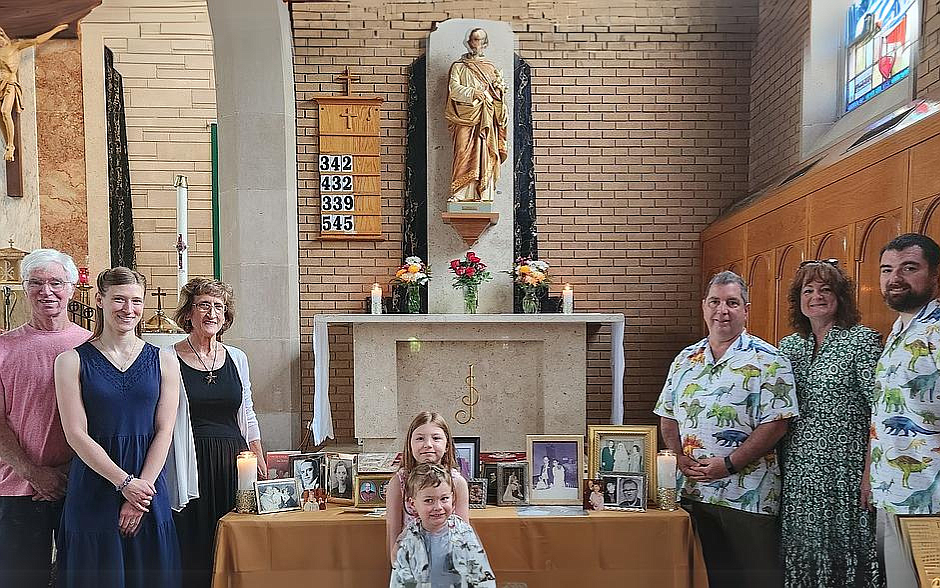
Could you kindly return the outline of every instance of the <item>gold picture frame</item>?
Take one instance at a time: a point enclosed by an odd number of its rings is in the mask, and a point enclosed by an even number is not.
[[[378,473],[376,474],[360,474],[355,477],[355,483],[353,488],[354,496],[354,506],[357,508],[378,508],[386,506],[387,488],[394,474],[384,473]]]
[[[655,487],[651,493],[650,487],[657,479],[656,460],[658,437],[658,428],[654,425],[588,425],[588,478],[600,478],[606,475],[645,473],[647,486],[645,495],[648,501],[655,494]],[[621,443],[628,456],[621,459],[617,455]],[[635,446],[640,446],[639,467],[636,467],[637,456]],[[612,441],[614,445],[611,452],[610,446]]]

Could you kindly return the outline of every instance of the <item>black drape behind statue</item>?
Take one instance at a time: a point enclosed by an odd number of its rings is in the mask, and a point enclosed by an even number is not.
[[[107,128],[110,232],[111,256],[111,266],[121,266],[136,268],[132,206],[125,119],[122,76],[113,66],[113,52],[105,46],[105,88]]]

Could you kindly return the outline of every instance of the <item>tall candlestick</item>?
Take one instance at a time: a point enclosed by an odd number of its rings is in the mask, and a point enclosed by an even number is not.
[[[676,480],[677,458],[674,452],[670,450],[660,450],[657,455],[657,469],[658,487],[663,488],[676,488]]]
[[[562,310],[564,314],[573,314],[573,291],[570,284],[566,284],[563,290],[562,295]]]
[[[371,292],[371,314],[382,314],[382,289],[378,283],[374,283]]]
[[[188,197],[188,185],[186,176],[181,175],[177,175],[174,184],[177,190],[177,238],[176,247],[178,254],[178,292],[188,281],[188,236],[187,232],[188,228],[188,211],[187,207]]]
[[[253,490],[253,485],[257,480],[257,457],[253,452],[245,451],[240,453],[237,457],[236,463],[237,467],[238,483],[237,489],[240,491],[245,490]]]

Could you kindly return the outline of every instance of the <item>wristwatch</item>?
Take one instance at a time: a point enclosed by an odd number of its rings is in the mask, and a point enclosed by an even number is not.
[[[730,475],[731,474],[737,474],[737,469],[735,468],[733,463],[729,456],[724,456],[724,463]]]

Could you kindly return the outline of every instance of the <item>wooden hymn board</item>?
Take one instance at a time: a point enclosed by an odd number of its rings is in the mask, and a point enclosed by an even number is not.
[[[351,82],[359,78],[350,75],[347,67],[344,74],[336,78],[346,83],[346,95],[314,97],[318,107],[319,133],[319,152],[317,158],[320,204],[320,240],[383,240],[381,208],[380,111],[383,98],[350,95]]]

